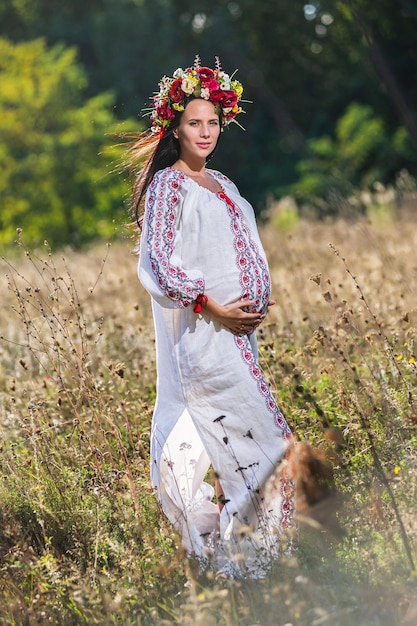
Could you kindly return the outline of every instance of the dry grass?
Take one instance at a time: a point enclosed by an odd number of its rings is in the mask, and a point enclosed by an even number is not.
[[[241,626],[414,624],[416,620],[416,571],[415,472],[417,410],[416,401],[417,229],[412,215],[387,222],[343,221],[328,224],[294,223],[290,234],[268,227],[261,232],[270,259],[276,302],[260,334],[261,362],[294,432],[333,458],[336,485],[343,498],[335,528],[324,523],[333,518],[333,500],[318,515],[302,520],[298,555],[277,565],[264,582],[196,581],[172,531],[153,498],[148,476],[149,429],[155,390],[154,344],[149,301],[136,279],[136,261],[127,242],[98,246],[82,253],[30,253],[21,246],[2,262],[2,297],[0,305],[0,468],[0,624],[84,624]]]

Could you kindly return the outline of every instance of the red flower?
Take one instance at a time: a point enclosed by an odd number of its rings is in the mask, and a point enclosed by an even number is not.
[[[207,67],[203,67],[198,70],[198,75],[202,84],[202,85],[206,86],[205,83],[207,83],[209,80],[214,79],[215,76],[214,71]]]
[[[223,92],[220,88],[215,90],[210,90],[210,98],[211,102],[215,105],[222,103],[222,106],[224,106],[222,102],[223,100],[223,94],[226,92]]]
[[[183,79],[179,78],[175,80],[171,83],[170,90],[170,95],[172,99],[175,103],[178,103],[182,101],[184,97],[184,93],[181,88],[182,80]]]
[[[168,105],[167,103],[164,103],[161,105],[156,109],[157,115],[160,119],[165,120],[172,120],[175,116],[174,112],[172,110]]]
[[[215,79],[211,79],[206,82],[201,84],[205,87],[208,88],[210,92],[219,90],[220,88],[220,86],[217,80]]]
[[[222,92],[223,96],[221,99],[221,104],[223,108],[231,107],[233,108],[238,102],[238,98],[237,94],[233,91],[224,91]]]

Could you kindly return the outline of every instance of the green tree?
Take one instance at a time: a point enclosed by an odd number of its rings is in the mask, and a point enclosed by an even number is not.
[[[410,0],[400,0],[394,3],[390,0],[381,0],[377,3],[367,0],[324,0],[321,4],[326,11],[326,5],[332,8],[339,19],[338,34],[345,40],[352,42],[359,37],[361,47],[373,70],[379,102],[376,106],[379,113],[383,113],[387,120],[395,121],[395,125],[403,124],[414,143],[417,144],[417,117],[414,111],[417,100],[417,91],[414,81],[409,81],[409,76],[417,61],[416,38],[416,25],[417,9]],[[352,49],[351,42],[348,48]]]
[[[416,138],[417,82],[412,80],[417,60],[417,10],[413,0],[267,0],[92,0],[0,0],[0,32],[18,42],[43,35],[49,46],[60,42],[76,47],[88,77],[87,97],[112,89],[115,95],[115,114],[122,119],[137,114],[146,106],[160,76],[178,67],[190,64],[197,52],[207,64],[218,54],[227,70],[239,69],[239,77],[245,85],[245,97],[254,103],[246,105],[245,134],[233,128],[211,163],[236,180],[245,195],[259,208],[267,196],[287,193],[290,185],[298,180],[297,164],[308,158],[312,140],[325,136],[334,137],[336,125],[352,101],[370,108],[382,121],[388,136],[393,137],[400,131]],[[413,175],[417,170],[412,159],[407,165]],[[395,173],[387,163],[386,171],[394,179]],[[404,160],[400,152],[391,163]]]
[[[0,33],[17,42],[43,37],[49,46],[64,42],[67,47],[77,47],[79,60],[88,75],[87,94],[92,95],[111,89],[115,95],[115,105],[120,119],[138,114],[148,101],[151,94],[156,87],[155,81],[167,70],[167,62],[175,68],[181,57],[181,25],[176,23],[174,12],[175,0],[67,0],[0,0]]]
[[[0,243],[7,244],[16,238],[16,228],[23,228],[26,240],[40,242],[45,239],[54,244],[69,243],[76,245],[100,235],[110,235],[112,218],[116,218],[126,191],[122,178],[111,172],[115,156],[107,147],[110,143],[105,135],[116,131],[117,121],[112,112],[113,98],[111,93],[100,94],[86,101],[83,96],[87,83],[85,73],[76,61],[76,51],[60,44],[48,49],[42,39],[14,45],[6,39],[0,40]]]
[[[300,177],[290,190],[300,199],[301,205],[305,201],[316,206],[321,214],[337,213],[339,208],[334,198],[352,196],[357,189],[372,190],[376,182],[386,183],[393,179],[395,173],[410,164],[417,164],[417,159],[414,153],[412,142],[404,127],[399,127],[394,133],[390,132],[381,116],[376,115],[370,106],[352,102],[336,124],[334,136],[327,135],[309,140],[309,157],[299,161],[297,168]]]
[[[178,15],[188,18],[188,40],[199,50],[198,41],[205,49],[217,42],[219,52],[224,58],[233,60],[233,66],[239,67],[256,111],[248,124],[249,148],[240,152],[248,156],[239,173],[245,172],[244,180],[253,180],[253,173],[262,186],[255,190],[256,197],[264,191],[277,195],[288,192],[289,183],[298,181],[298,163],[310,163],[317,158],[315,139],[322,143],[321,136],[335,136],[336,125],[352,101],[371,109],[391,138],[403,136],[404,130],[412,139],[415,135],[415,122],[412,111],[417,105],[416,82],[408,79],[414,74],[417,58],[416,11],[409,0],[383,0],[377,3],[367,0],[270,0],[256,3],[251,0],[217,0],[176,0]],[[387,161],[375,168],[369,158],[366,162],[370,169],[366,177],[362,169],[352,172],[352,184],[359,180],[371,180],[378,169],[382,170],[384,181],[394,180],[396,174],[391,165],[404,162],[410,151],[402,141],[395,141],[386,155]],[[320,176],[324,187],[329,185],[330,172],[315,170],[315,179]],[[414,174],[416,170],[415,159],[411,158],[406,164]],[[370,125],[368,137],[372,134],[373,121]]]

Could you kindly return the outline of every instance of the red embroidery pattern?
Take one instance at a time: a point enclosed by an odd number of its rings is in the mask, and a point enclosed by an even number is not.
[[[243,360],[248,364],[250,372],[253,377],[257,382],[259,391],[264,397],[268,410],[273,414],[275,422],[281,431],[283,439],[288,440],[292,440],[292,433],[285,419],[276,403],[257,363],[253,354],[248,337],[244,336],[235,336],[235,342],[241,352]],[[284,531],[290,528],[293,518],[295,499],[295,485],[289,478],[284,468],[280,474],[280,478],[279,489],[281,498],[280,507],[280,518],[278,522],[278,527],[280,532]]]
[[[280,474],[280,492],[282,500],[280,509],[281,511],[281,515],[280,526],[282,530],[288,530],[292,525],[295,503],[295,483],[289,477],[284,467]]]
[[[170,259],[173,251],[175,232],[175,225],[179,200],[178,190],[181,182],[185,177],[180,171],[168,169],[157,172],[149,188],[146,207],[147,211],[146,217],[148,225],[147,245],[152,269],[161,288],[168,297],[177,303],[180,308],[186,308],[196,300],[200,294],[204,293],[205,285],[203,279],[193,280],[179,267],[170,263]]]
[[[292,433],[275,401],[258,365],[251,348],[249,339],[246,335],[234,337],[236,345],[240,349],[243,360],[247,363],[252,376],[257,382],[258,388],[260,392],[264,397],[268,410],[273,414],[275,423],[281,431],[283,439],[288,440],[292,440]],[[281,499],[280,504],[280,517],[277,524],[280,533],[290,528],[292,522],[295,502],[295,485],[289,478],[284,468],[280,474],[279,490]]]
[[[255,300],[252,310],[260,312],[266,312],[270,298],[270,280],[268,268],[256,244],[251,237],[240,210],[223,190],[216,195],[225,202],[231,219],[231,228],[234,235],[234,247],[236,251],[236,256],[237,264],[240,270],[240,281],[242,289],[241,299],[251,299]]]
[[[292,435],[283,415],[277,405],[273,397],[269,387],[262,374],[262,372],[256,360],[251,347],[249,339],[246,335],[234,336],[235,342],[241,353],[243,360],[248,364],[249,370],[252,376],[257,382],[259,391],[264,397],[267,408],[273,414],[275,422],[282,432],[282,436],[286,439],[291,439]]]

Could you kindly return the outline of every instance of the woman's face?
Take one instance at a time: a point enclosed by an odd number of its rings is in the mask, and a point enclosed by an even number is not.
[[[173,131],[173,135],[178,139],[180,147],[180,158],[187,162],[192,162],[205,161],[215,148],[221,131],[219,117],[212,102],[197,98],[190,101],[187,105],[182,115],[179,126]]]

